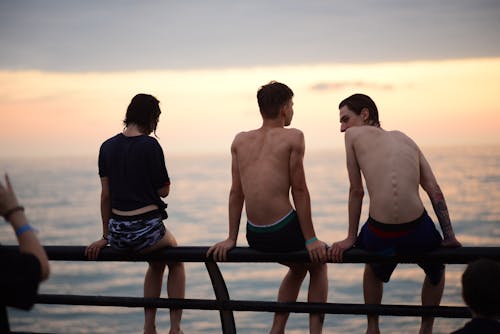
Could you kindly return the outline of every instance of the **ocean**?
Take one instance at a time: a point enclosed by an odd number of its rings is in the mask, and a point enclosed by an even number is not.
[[[99,205],[100,183],[98,178],[96,157],[63,157],[59,158],[20,158],[0,160],[0,173],[8,172],[32,225],[38,229],[38,235],[44,245],[88,245],[101,236]],[[422,148],[445,194],[453,226],[458,238],[466,246],[500,246],[500,147],[466,147]],[[190,155],[170,154],[165,147],[167,166],[172,179],[171,193],[167,199],[169,218],[165,223],[176,237],[181,246],[208,246],[227,238],[227,201],[230,184],[230,155]],[[142,333],[143,310],[139,308],[72,306],[38,304],[29,312],[8,308],[11,329],[17,331],[37,331],[61,333]],[[343,149],[320,152],[306,152],[305,163],[306,176],[311,196],[314,225],[319,238],[329,244],[344,238],[347,232],[347,203],[348,183]],[[53,261],[50,279],[41,285],[40,293],[121,296],[141,297],[146,264],[121,262],[75,262]],[[224,263],[220,265],[232,299],[275,301],[279,285],[287,269],[276,263]],[[328,264],[329,290],[328,302],[349,303],[363,303],[362,286],[363,264]],[[420,305],[420,290],[424,275],[417,265],[405,264],[398,266],[389,283],[385,285],[383,303]],[[184,310],[182,324],[184,333],[221,333],[218,311]],[[186,298],[214,298],[212,287],[203,263],[186,263]],[[234,312],[238,333],[266,333],[272,321],[272,312]],[[364,333],[366,324],[365,316],[341,315],[326,315],[324,333]],[[465,265],[448,265],[442,305],[462,306],[460,278]],[[418,332],[420,319],[411,317],[381,317],[382,333]],[[287,333],[308,333],[308,314],[291,314],[287,327]],[[447,333],[461,326],[467,320],[436,318],[434,333]],[[11,228],[6,224],[0,224],[0,244],[16,245]],[[157,318],[158,333],[167,333],[169,325],[168,309],[160,309]],[[246,219],[243,214],[238,242],[238,246],[247,246],[244,227]],[[298,300],[306,301],[308,278],[305,279]],[[422,191],[422,197],[430,215],[437,222],[426,194]],[[361,224],[367,217],[367,198],[365,198]],[[167,297],[165,287],[161,297]]]

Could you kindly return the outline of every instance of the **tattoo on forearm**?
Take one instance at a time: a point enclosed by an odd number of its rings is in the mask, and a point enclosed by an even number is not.
[[[435,212],[437,217],[444,236],[446,238],[453,235],[453,230],[451,224],[447,207],[443,194],[439,191],[431,196],[431,201]]]

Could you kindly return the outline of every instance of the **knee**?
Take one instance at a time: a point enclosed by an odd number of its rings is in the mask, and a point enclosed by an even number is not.
[[[312,265],[308,267],[308,272],[309,270],[310,275],[315,276],[319,276],[326,275],[327,273],[327,264],[323,263],[319,264],[312,264]]]
[[[167,265],[169,269],[169,271],[184,271],[184,263],[182,262],[168,262]]]
[[[307,267],[299,265],[298,266],[294,266],[290,267],[290,275],[291,275],[296,278],[300,279],[304,279],[308,271]]]
[[[327,264],[325,263],[320,263],[318,264],[313,264],[309,269],[310,272],[315,272],[322,273],[327,272]]]
[[[157,272],[163,272],[165,269],[166,264],[165,262],[157,261],[153,261],[149,262],[149,268],[154,271]]]

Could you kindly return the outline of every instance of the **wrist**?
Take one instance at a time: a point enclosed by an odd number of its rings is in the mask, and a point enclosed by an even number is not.
[[[314,236],[305,241],[305,246],[307,246],[313,243],[318,240],[316,236]]]
[[[348,235],[346,239],[351,240],[357,240],[357,234],[353,235]]]
[[[449,233],[451,232],[444,234],[444,239],[455,239],[455,234],[453,232]]]
[[[35,231],[29,224],[25,224],[15,229],[15,233],[17,237],[19,237],[26,232],[31,231]]]
[[[24,211],[24,207],[19,205],[17,205],[7,210],[6,211],[3,215],[3,216],[5,220],[10,222],[13,215],[17,213],[22,212]]]

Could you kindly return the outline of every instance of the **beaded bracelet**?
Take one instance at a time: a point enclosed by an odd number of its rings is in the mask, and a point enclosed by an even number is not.
[[[22,206],[16,206],[6,211],[4,215],[3,215],[5,220],[8,221],[11,215],[18,211],[23,211],[26,209]]]
[[[318,240],[316,236],[315,236],[311,238],[305,242],[305,244],[306,246]]]

